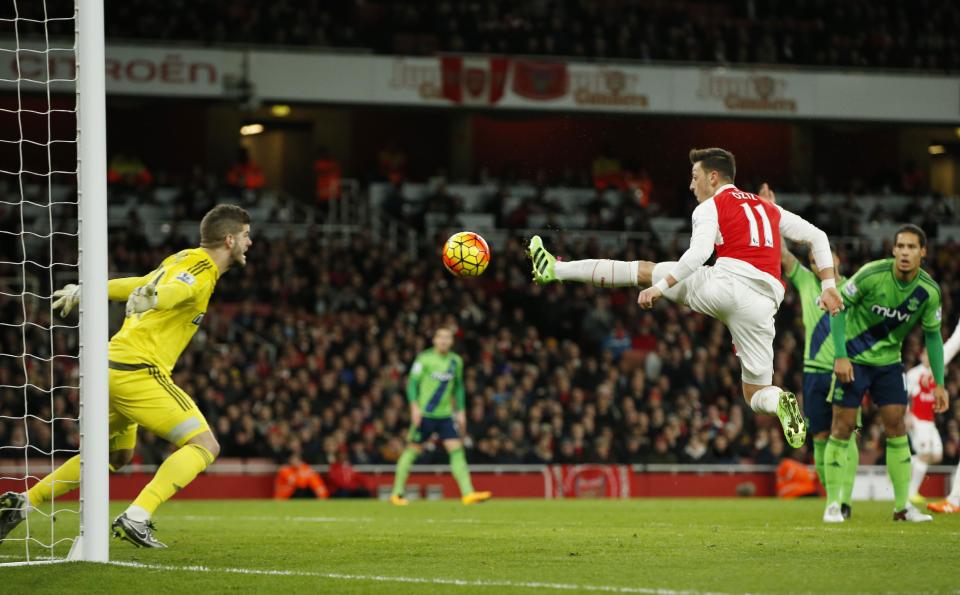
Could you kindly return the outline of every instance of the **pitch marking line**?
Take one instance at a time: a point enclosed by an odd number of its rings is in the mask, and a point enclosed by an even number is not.
[[[331,523],[371,523],[379,520],[371,517],[333,517],[311,516],[282,516],[260,515],[237,516],[205,515],[164,515],[163,519],[193,521],[219,521],[230,520],[234,521],[271,522],[283,521],[296,522]],[[496,524],[474,519],[428,519],[421,519],[423,523],[446,524]],[[379,519],[380,523],[390,519]]]
[[[262,521],[272,522],[281,521],[306,522],[328,523],[349,522],[367,523],[376,520],[370,517],[324,517],[302,516],[279,516],[263,515],[237,516],[231,517],[216,515],[164,515],[164,519],[174,519],[192,521],[221,521],[225,520]]]
[[[498,580],[476,580],[352,574],[315,572],[307,571],[212,567],[202,566],[178,566],[119,561],[111,561],[104,564],[122,567],[151,570],[272,576],[310,577],[335,580],[414,584],[466,587],[504,587],[552,590],[650,594],[659,595],[675,595],[700,593],[695,591],[682,591],[636,587],[600,585],[586,585],[566,583],[534,582]]]

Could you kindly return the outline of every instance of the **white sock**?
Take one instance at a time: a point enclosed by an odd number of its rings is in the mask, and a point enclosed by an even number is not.
[[[125,513],[129,519],[138,522],[146,522],[150,520],[150,514],[143,508],[135,505],[131,505],[126,509]]]
[[[625,287],[638,285],[637,278],[639,265],[639,261],[624,261],[601,259],[588,259],[567,262],[557,261],[555,265],[555,274],[560,281],[574,281],[588,283],[601,287]]]
[[[956,506],[960,506],[960,465],[958,465],[958,468],[954,476],[951,491],[947,498],[952,504]]]
[[[908,495],[911,497],[917,495],[928,468],[928,463],[921,460],[915,454],[912,458],[912,463],[911,467],[912,471]]]
[[[776,415],[779,398],[782,389],[776,386],[768,386],[754,393],[751,400],[750,405],[755,412]]]

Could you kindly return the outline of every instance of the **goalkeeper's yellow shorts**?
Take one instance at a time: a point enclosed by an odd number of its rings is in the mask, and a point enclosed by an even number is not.
[[[158,436],[180,447],[194,437],[210,429],[208,424],[191,397],[176,385],[169,376],[155,366],[147,364],[129,364],[110,361],[109,366],[109,417],[110,451],[133,449],[136,443],[137,427],[141,426]]]

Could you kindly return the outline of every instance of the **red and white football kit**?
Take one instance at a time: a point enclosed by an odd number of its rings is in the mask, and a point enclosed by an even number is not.
[[[910,369],[906,374],[907,389],[910,400],[908,418],[908,426],[911,444],[918,455],[931,455],[937,459],[942,457],[942,440],[934,421],[934,407],[935,403],[934,390],[936,386],[930,368],[921,364]],[[947,366],[960,349],[960,324],[944,344],[944,365]]]
[[[728,184],[718,188],[713,197],[702,202],[693,212],[690,246],[678,261],[657,263],[653,272],[653,284],[670,274],[679,282],[664,292],[664,297],[722,321],[730,331],[741,364],[743,381],[751,384],[768,385],[772,384],[773,366],[774,317],[784,296],[784,286],[781,276],[781,236],[796,242],[810,243],[818,268],[834,267],[828,239],[825,233],[799,216],[759,197]],[[715,248],[718,258],[714,266],[703,266]]]

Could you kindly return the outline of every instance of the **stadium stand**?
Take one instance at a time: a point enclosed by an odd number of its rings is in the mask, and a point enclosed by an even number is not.
[[[956,3],[918,0],[907,5],[896,0],[807,1],[786,3],[763,0],[727,0],[720,2],[619,0],[601,3],[584,0],[558,0],[542,2],[507,2],[492,0],[461,2],[419,0],[399,3],[380,0],[366,2],[278,0],[274,2],[209,0],[155,3],[142,0],[130,0],[108,10],[106,23],[108,40],[164,40],[190,43],[301,46],[408,55],[446,52],[557,56],[598,59],[627,59],[651,62],[689,62],[715,64],[768,64],[865,69],[903,69],[956,72],[960,67],[960,48],[954,33],[960,25],[960,9]],[[50,33],[69,33],[53,26]]]
[[[195,243],[196,215],[204,210],[204,200],[247,200],[254,217],[254,243],[245,272],[223,276],[201,330],[174,373],[174,380],[195,398],[220,438],[224,457],[267,458],[283,464],[295,453],[310,463],[331,463],[344,454],[353,464],[392,463],[402,450],[402,437],[409,423],[403,389],[408,366],[439,323],[458,327],[456,350],[465,357],[471,461],[498,464],[560,462],[688,463],[777,462],[788,453],[774,420],[757,418],[744,407],[729,338],[719,323],[667,303],[652,314],[633,307],[634,292],[577,286],[532,286],[522,246],[524,229],[493,228],[484,231],[496,246],[492,267],[480,280],[455,282],[435,263],[437,247],[449,228],[470,219],[498,188],[450,185],[444,191],[461,197],[466,214],[452,223],[435,207],[416,217],[427,186],[408,184],[410,220],[427,224],[421,231],[391,220],[384,210],[387,187],[377,184],[349,196],[370,224],[352,225],[309,222],[293,206],[268,193],[244,198],[219,185],[214,177],[198,175],[178,187],[150,186],[114,187],[111,198],[111,267],[115,274],[132,274],[151,268],[164,254]],[[669,259],[679,255],[685,222],[653,217],[644,223],[651,231],[578,231],[579,216],[594,197],[592,190],[558,188],[539,193],[529,185],[502,188],[511,198],[503,203],[504,217],[543,195],[562,207],[567,218],[552,222],[568,227],[549,236],[563,256]],[[779,315],[775,383],[800,388],[802,337],[799,304],[790,290]],[[960,298],[955,229],[941,225],[925,265],[943,286],[945,312]],[[845,271],[888,253],[892,222],[864,221],[878,241],[843,240],[838,244]],[[960,414],[955,407],[939,419],[947,465],[960,459]],[[863,462],[875,463],[883,456],[882,429],[869,408],[864,418]],[[863,213],[899,212],[912,203],[908,198],[856,196]],[[149,465],[162,459],[164,445],[145,432],[138,446],[138,461]],[[76,393],[65,391],[54,399],[54,406],[67,412],[76,407]],[[23,428],[2,426],[4,443],[21,444]],[[917,361],[921,341],[909,340],[904,362]],[[948,373],[949,390],[960,388],[960,366],[954,364]],[[18,368],[3,367],[0,383],[17,384]],[[782,198],[801,212],[811,196],[793,195]],[[58,366],[54,384],[65,384],[75,367]],[[65,444],[77,444],[74,426],[57,429]],[[839,210],[850,200],[845,196],[819,197]],[[49,426],[37,422],[28,429],[33,437],[49,435]],[[5,344],[18,344],[19,330],[6,329]],[[4,403],[2,415],[18,415],[16,403]],[[423,462],[444,462],[444,454],[430,452]],[[16,320],[18,313],[10,310],[3,319]],[[270,233],[256,233],[269,222]]]

